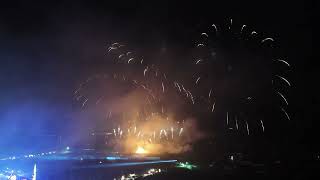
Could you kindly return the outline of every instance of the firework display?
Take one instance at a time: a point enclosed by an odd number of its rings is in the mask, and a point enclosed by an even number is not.
[[[187,58],[177,65],[172,65],[164,59],[152,59],[144,57],[126,44],[118,42],[112,43],[106,50],[106,59],[113,65],[104,73],[99,73],[89,77],[75,89],[73,98],[77,103],[82,111],[88,111],[92,109],[99,109],[103,117],[104,121],[113,122],[105,131],[106,136],[114,138],[114,146],[121,146],[125,151],[142,153],[147,152],[179,152],[188,150],[191,143],[203,135],[194,120],[203,121],[209,121],[214,130],[230,130],[241,135],[249,136],[253,134],[264,133],[271,129],[270,121],[290,121],[288,110],[288,90],[292,85],[287,78],[290,72],[290,64],[277,53],[275,40],[255,31],[249,26],[235,23],[231,18],[229,21],[220,25],[216,24],[204,28],[205,31],[199,32],[194,41],[190,40],[194,47],[189,53]]]

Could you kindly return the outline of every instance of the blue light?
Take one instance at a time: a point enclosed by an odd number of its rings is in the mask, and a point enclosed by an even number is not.
[[[112,156],[107,156],[106,159],[109,160],[128,160],[128,158],[126,157]]]
[[[34,164],[33,172],[32,179],[32,180],[36,180],[37,175],[37,171],[36,164]]]
[[[83,166],[75,168],[75,169],[90,168],[96,168],[109,167],[113,167],[130,166],[134,166],[141,165],[152,164],[169,163],[173,163],[178,161],[176,160],[162,160],[160,161],[156,161],[140,162],[126,162],[116,163],[97,165]]]

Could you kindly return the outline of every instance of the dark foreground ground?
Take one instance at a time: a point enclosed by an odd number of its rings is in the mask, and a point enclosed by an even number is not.
[[[42,162],[37,162],[37,180],[105,180],[109,179],[113,180],[136,179],[157,180],[192,179],[213,179],[220,180],[235,179],[239,180],[258,179],[262,180],[273,179],[317,179],[316,176],[319,171],[319,163],[310,164],[300,169],[290,169],[283,167],[281,163],[267,166],[260,164],[254,164],[247,162],[238,163],[226,162],[219,162],[209,165],[198,165],[192,169],[177,167],[177,163],[173,162],[164,163],[158,162],[144,165],[145,161],[123,162],[118,162],[84,161],[80,162],[70,161],[44,161]],[[24,178],[32,180],[32,172]],[[155,174],[147,172],[154,169],[158,171]],[[31,163],[24,162],[30,166],[28,167],[33,167]]]
[[[316,179],[320,169],[320,159],[306,160],[299,163],[278,161],[270,163],[255,163],[248,161],[233,160],[227,159],[214,162],[205,161],[207,162],[193,161],[187,162],[185,158],[162,157],[132,156],[110,155],[91,153],[83,155],[68,153],[57,153],[47,154],[42,154],[11,158],[2,158],[0,161],[0,180],[10,179],[13,174],[17,176],[10,180],[109,180],[131,180],[135,179],[158,180],[171,180],[182,179],[189,180],[204,179],[231,180],[235,179],[240,180],[244,180],[253,179],[257,180],[298,179]],[[35,174],[36,178],[32,179]]]

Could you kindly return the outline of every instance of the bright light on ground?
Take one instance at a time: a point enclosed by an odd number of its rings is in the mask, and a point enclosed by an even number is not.
[[[136,154],[146,154],[147,152],[144,148],[139,146],[136,151]]]
[[[195,168],[197,168],[197,166],[189,163],[189,162],[184,163],[180,162],[176,164],[176,167],[181,168],[192,170]]]

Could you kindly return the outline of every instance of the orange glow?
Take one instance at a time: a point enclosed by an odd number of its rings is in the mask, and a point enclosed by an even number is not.
[[[136,154],[146,154],[147,152],[144,148],[139,146],[136,151]]]

